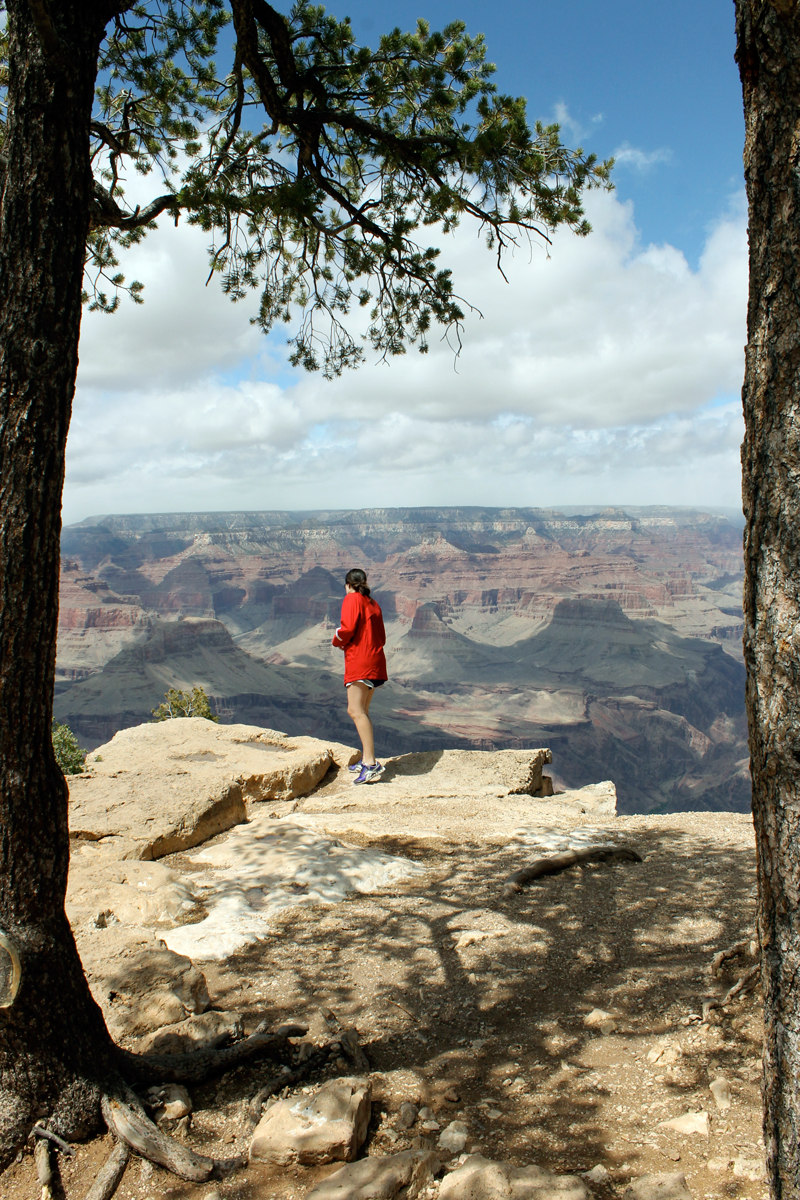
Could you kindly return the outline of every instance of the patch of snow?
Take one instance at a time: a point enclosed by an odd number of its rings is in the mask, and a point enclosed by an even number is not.
[[[207,869],[195,882],[195,894],[209,914],[202,921],[166,931],[162,936],[169,949],[198,961],[221,960],[265,936],[277,912],[301,904],[335,904],[353,893],[368,894],[397,881],[422,873],[422,868],[409,860],[368,849],[347,846],[287,818],[276,821],[264,810],[247,823],[232,828],[222,840],[192,856],[191,861]]]

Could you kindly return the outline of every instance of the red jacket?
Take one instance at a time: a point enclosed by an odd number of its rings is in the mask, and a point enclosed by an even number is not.
[[[383,648],[386,638],[381,610],[376,601],[357,592],[351,592],[346,595],[343,602],[340,625],[331,643],[345,652],[345,684],[362,679],[387,680],[388,676]]]

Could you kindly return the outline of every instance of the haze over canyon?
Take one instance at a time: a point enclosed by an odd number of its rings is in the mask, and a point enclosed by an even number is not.
[[[95,517],[63,530],[60,615],[55,712],[91,749],[126,727],[146,721],[168,687],[204,686],[220,719],[353,743],[354,732],[345,710],[341,654],[329,644],[340,612],[345,572],[361,565],[385,614],[390,681],[374,701],[379,756],[421,749],[551,747],[555,787],[578,787],[607,778],[616,782],[620,811],[749,810],[750,794],[741,638],[741,531],[725,517],[690,509],[654,507],[573,512],[537,509],[435,508],[345,511],[166,514]]]

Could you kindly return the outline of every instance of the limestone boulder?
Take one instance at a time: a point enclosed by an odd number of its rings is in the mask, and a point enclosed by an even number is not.
[[[382,1157],[369,1157],[344,1166],[318,1184],[308,1193],[307,1200],[389,1200],[402,1193],[402,1200],[414,1200],[433,1179],[441,1165],[435,1153],[425,1150],[413,1150]]]
[[[520,1168],[507,1163],[493,1161],[476,1154],[468,1157],[460,1167],[445,1177],[440,1186],[439,1200],[590,1200],[591,1193],[585,1182],[577,1176],[557,1175],[535,1165]]]
[[[211,1005],[205,977],[189,959],[170,950],[151,932],[141,929],[127,929],[116,924],[106,927],[80,928],[76,931],[77,945],[93,996],[101,1008],[110,1032],[115,1039],[127,1039],[148,1034],[157,1029],[183,1021],[191,1014],[204,1012]]]
[[[365,1139],[371,1113],[371,1085],[368,1079],[359,1077],[346,1077],[333,1080],[310,1095],[288,1098],[273,1105],[262,1118],[255,1130],[250,1147],[250,1160],[283,1165],[293,1164],[316,1165],[336,1161],[352,1161]]]
[[[93,841],[117,839],[117,859],[151,860],[195,846],[247,819],[247,802],[266,800],[290,800],[312,791],[332,765],[344,766],[358,758],[358,753],[337,743],[310,738],[294,738],[255,726],[219,725],[198,717],[144,724],[121,731],[87,758],[87,773],[70,777],[70,830],[72,839]]]
[[[599,783],[587,785],[579,789],[571,789],[556,795],[554,799],[559,802],[575,806],[584,812],[599,816],[615,816],[617,811],[617,796],[615,784],[611,781],[604,781]]]

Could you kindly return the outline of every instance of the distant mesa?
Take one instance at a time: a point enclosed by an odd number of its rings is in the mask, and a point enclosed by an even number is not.
[[[614,599],[580,598],[565,599],[558,602],[553,611],[552,622],[559,623],[575,622],[584,625],[598,623],[605,625],[611,624],[629,627],[632,623],[623,611],[618,601]]]
[[[442,619],[434,603],[422,604],[416,611],[414,615],[411,628],[407,636],[408,640],[425,639],[458,640],[458,635],[449,628]]]

